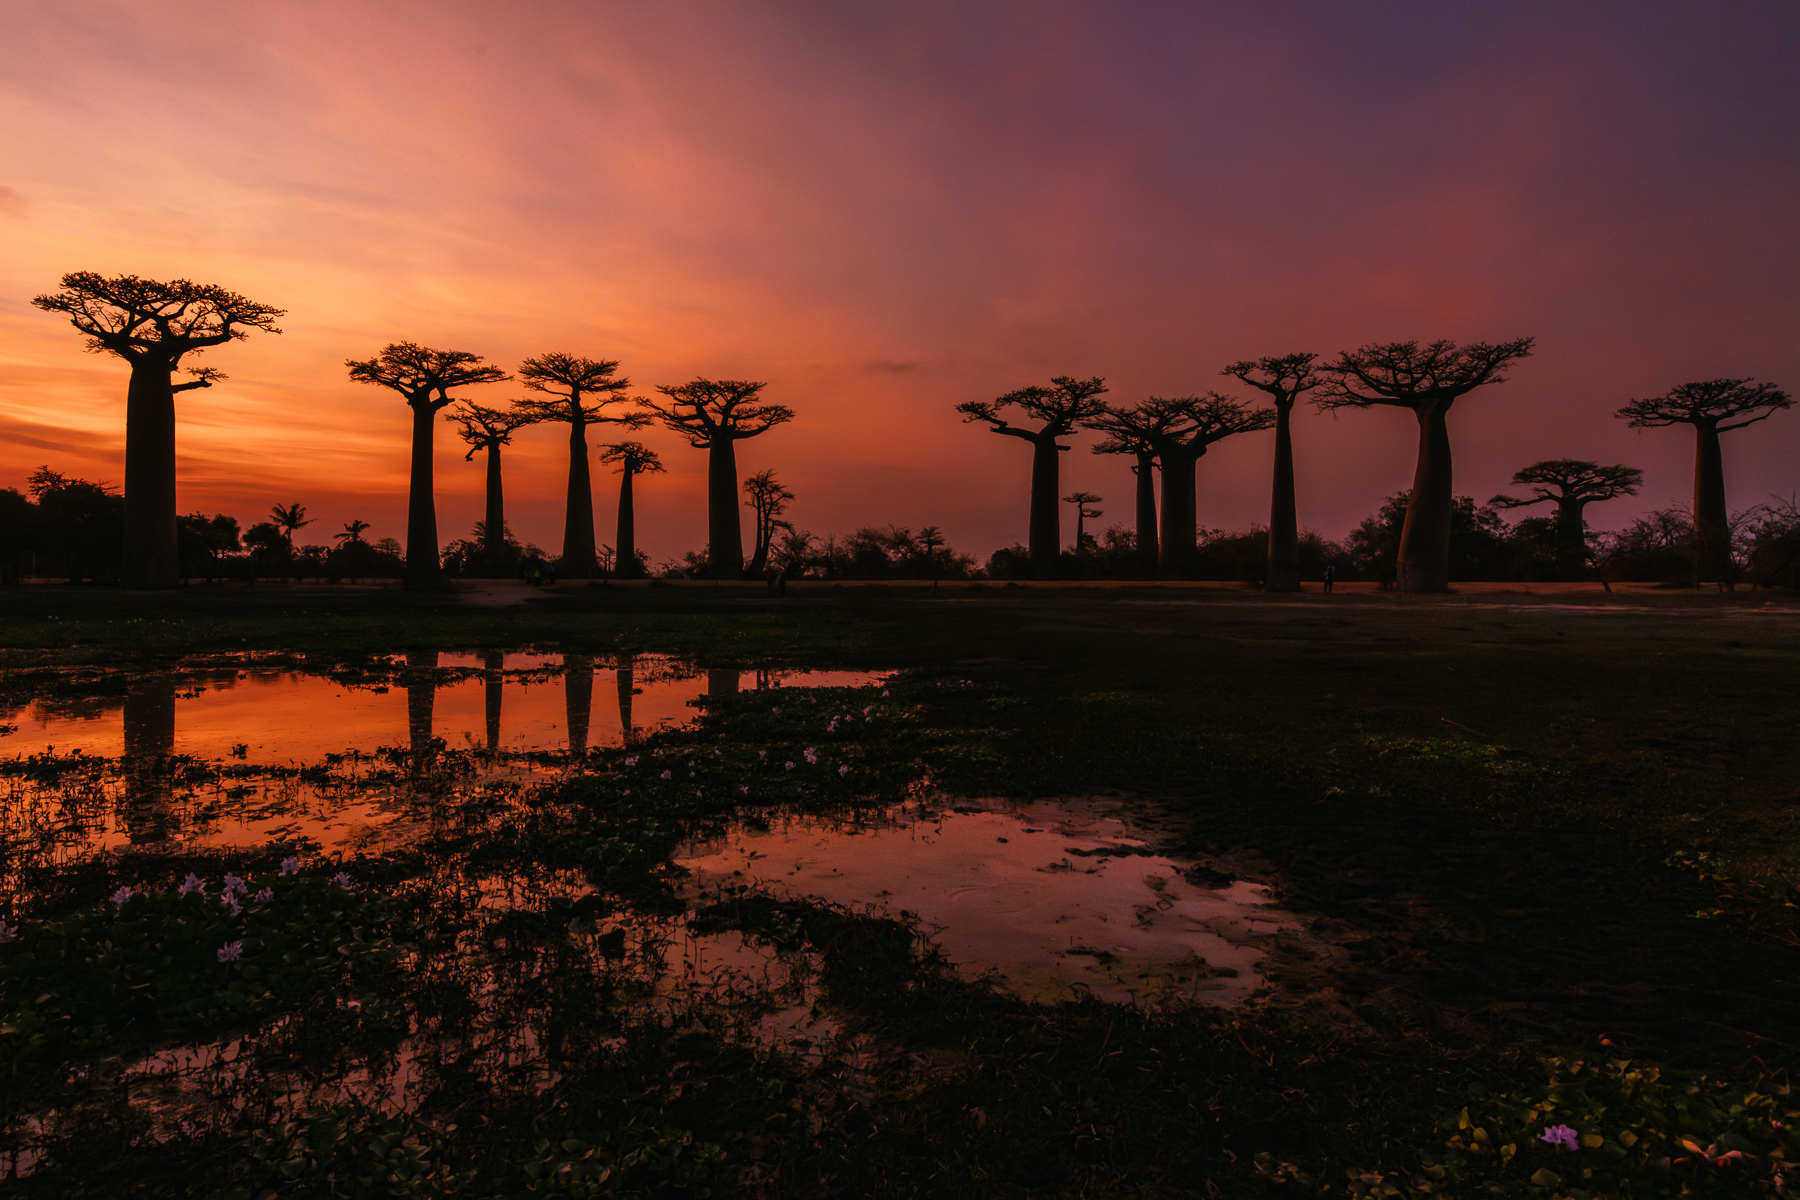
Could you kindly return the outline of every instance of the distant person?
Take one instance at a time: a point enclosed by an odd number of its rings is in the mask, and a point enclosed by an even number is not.
[[[555,563],[546,561],[542,564],[541,573],[541,584],[546,587],[555,585],[557,575]]]
[[[766,591],[772,595],[778,592],[778,584],[783,573],[773,566],[769,566],[765,573]]]
[[[1323,589],[1324,593],[1328,594],[1332,593],[1335,576],[1335,565],[1327,565],[1324,571],[1323,578]]]

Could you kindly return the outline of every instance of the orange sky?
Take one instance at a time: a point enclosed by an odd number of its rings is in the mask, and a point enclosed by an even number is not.
[[[0,59],[0,486],[20,486],[37,465],[117,482],[122,474],[123,363],[83,353],[72,329],[28,305],[68,270],[194,277],[288,309],[282,337],[258,336],[207,356],[231,381],[180,399],[181,507],[259,519],[273,502],[307,504],[319,542],[353,517],[402,536],[409,415],[397,396],[347,382],[342,363],[400,339],[477,352],[507,368],[546,350],[616,358],[641,391],[701,375],[760,378],[800,419],[739,448],[744,472],[773,466],[799,495],[790,516],[820,535],[872,524],[941,525],[957,549],[982,554],[1025,537],[1029,447],[961,424],[953,405],[1063,373],[1107,376],[1116,402],[1225,386],[1217,370],[1232,359],[1406,338],[1539,339],[1511,383],[1468,398],[1452,417],[1459,491],[1488,499],[1516,468],[1543,457],[1590,457],[1645,467],[1645,496],[1589,510],[1602,527],[1688,496],[1693,448],[1681,430],[1632,432],[1609,414],[1621,403],[1692,379],[1748,375],[1799,390],[1800,12],[1789,3],[1268,5],[841,4],[63,3],[12,0]],[[1337,537],[1411,479],[1412,419],[1389,411],[1301,417],[1296,432],[1302,523]],[[651,430],[672,471],[639,489],[640,542],[657,561],[704,542],[704,455]],[[523,431],[508,463],[509,517],[521,537],[558,547],[566,444],[554,427]],[[1267,518],[1270,434],[1229,440],[1201,463],[1201,524],[1232,529]],[[1727,439],[1727,477],[1734,508],[1800,488],[1800,412]],[[482,475],[446,425],[439,440],[439,527],[457,537],[480,515]],[[1106,522],[1131,519],[1131,475],[1081,441],[1065,459],[1064,487],[1101,493]],[[597,528],[611,542],[614,476],[597,472]],[[504,383],[468,393],[490,405],[520,394]]]

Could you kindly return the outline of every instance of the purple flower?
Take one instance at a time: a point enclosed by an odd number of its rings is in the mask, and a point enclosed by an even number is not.
[[[272,887],[266,887],[255,895],[253,899],[256,903],[263,904],[271,902],[274,898],[274,892]]]
[[[881,694],[883,697],[887,697],[891,694],[888,689],[884,688]]]
[[[121,907],[130,900],[133,894],[133,889],[128,886],[122,886],[111,897],[112,902]]]
[[[804,757],[809,764],[816,765],[818,760],[817,759],[816,749],[809,747],[804,751]]]
[[[663,780],[672,780],[672,770],[664,770],[659,777]]]
[[[239,915],[240,910],[240,905],[237,895],[233,893],[227,892],[222,894],[221,898],[222,902],[233,916]]]
[[[224,878],[223,889],[226,894],[235,893],[243,894],[247,892],[247,887],[243,879],[231,874],[226,874]]]
[[[785,761],[785,769],[792,771],[795,767],[795,763],[791,761]]]
[[[653,756],[659,757],[662,756],[663,752],[660,748],[653,750]]]
[[[624,759],[624,765],[629,767],[636,766],[638,761],[637,756],[629,756]]]
[[[177,889],[179,895],[185,895],[204,892],[205,885],[203,880],[191,871],[186,879]]]
[[[740,793],[746,796],[750,794],[750,789],[748,785],[740,785]]]
[[[772,713],[778,714],[781,711],[779,706],[772,706]]]
[[[9,925],[2,919],[0,919],[0,943],[10,942],[17,937],[19,930],[19,925]]]
[[[217,959],[221,964],[240,960],[242,955],[242,940],[227,944],[217,951]]]
[[[297,874],[300,868],[300,859],[296,856],[292,856],[283,860],[280,867],[280,875],[290,875]]]
[[[840,765],[838,772],[841,778],[842,777],[846,776],[848,769],[847,765]]]
[[[828,726],[827,732],[834,732],[837,730],[838,720],[835,716]]]
[[[333,882],[342,888],[349,889],[352,885],[351,879],[346,872],[339,871],[333,878]]]
[[[1559,1146],[1570,1151],[1578,1149],[1578,1134],[1576,1130],[1564,1124],[1560,1124],[1555,1126],[1547,1127],[1541,1135],[1540,1140],[1553,1146]]]

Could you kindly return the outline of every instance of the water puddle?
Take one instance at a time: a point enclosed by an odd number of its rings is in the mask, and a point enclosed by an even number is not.
[[[1116,817],[1079,804],[1042,802],[1028,806],[939,810],[902,805],[880,820],[853,824],[796,818],[761,829],[740,826],[725,837],[692,845],[676,861],[692,873],[690,887],[701,899],[739,887],[916,917],[959,970],[972,977],[994,971],[1007,989],[1027,999],[1046,1001],[1087,993],[1113,1002],[1177,993],[1221,1004],[1243,999],[1266,985],[1258,967],[1269,937],[1298,925],[1274,904],[1265,886],[1241,881],[1213,888],[1192,881],[1191,866],[1154,851],[1139,832]]]

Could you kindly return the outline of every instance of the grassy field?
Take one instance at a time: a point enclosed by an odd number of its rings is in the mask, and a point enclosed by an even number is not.
[[[1232,1012],[1081,1005],[1035,1010],[943,974],[904,929],[835,912],[779,912],[749,899],[718,919],[807,943],[821,958],[829,1000],[879,1043],[881,1068],[835,1075],[734,1049],[715,1032],[642,1037],[553,1106],[493,1083],[479,1153],[513,1152],[491,1180],[443,1126],[358,1110],[276,1133],[223,1120],[153,1149],[118,1116],[76,1122],[23,1189],[254,1195],[264,1179],[293,1181],[291,1194],[571,1194],[1191,1195],[1315,1194],[1582,1195],[1744,1194],[1785,1162],[1784,1083],[1800,1031],[1800,740],[1795,737],[1800,618],[1789,595],[1468,590],[1440,599],[1352,591],[1279,600],[1221,587],[795,587],[780,601],[753,587],[567,587],[526,599],[262,585],[150,595],[37,586],[0,593],[0,695],[8,701],[113,688],[131,674],[218,653],[302,656],[309,668],[417,649],[535,648],[685,655],[704,665],[910,669],[918,686],[895,687],[914,718],[843,749],[893,796],[924,784],[953,796],[1111,797],[1149,814],[1210,871],[1271,882],[1325,951],[1292,945],[1270,960],[1283,999]],[[742,806],[714,801],[606,817],[610,847],[637,837],[638,856],[606,867],[529,814],[446,853],[579,868],[623,894],[648,880],[679,830]],[[794,735],[743,704],[720,704],[669,745],[773,746]],[[69,1075],[37,1066],[16,1075],[10,1137],[49,1099],[101,1113]],[[430,987],[390,964],[355,986],[396,997],[391,1029],[419,1027]],[[45,892],[71,913],[142,865],[108,867]],[[386,919],[399,945],[470,920],[427,905]],[[1537,1133],[1565,1111],[1605,1131],[1602,1145],[1547,1149]],[[588,821],[609,810],[576,783],[546,802]],[[390,861],[360,869],[387,872],[400,896],[440,867]],[[642,1127],[604,1108],[652,1092],[657,1119]],[[532,987],[560,997],[570,981],[538,949]],[[924,684],[943,676],[976,682],[954,702]],[[677,1086],[685,1069],[717,1100],[711,1109]],[[607,757],[594,778],[626,779],[628,769]],[[795,795],[786,803],[826,807],[847,797]],[[328,1192],[361,1170],[371,1190]],[[224,1153],[234,1166],[191,1173]]]

